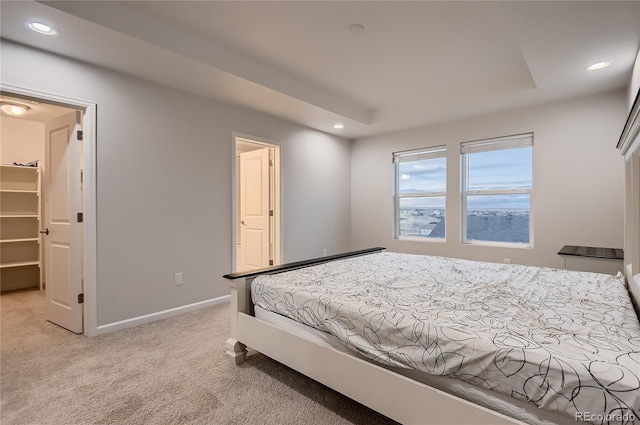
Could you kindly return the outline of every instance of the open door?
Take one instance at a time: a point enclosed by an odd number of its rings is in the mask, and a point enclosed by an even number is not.
[[[82,288],[82,226],[80,216],[82,203],[81,194],[81,163],[82,147],[78,136],[81,120],[79,112],[72,112],[45,124],[45,208],[43,236],[45,255],[46,319],[75,333],[83,333]]]
[[[272,263],[270,253],[271,242],[270,225],[270,148],[260,149],[240,154],[240,220],[241,256],[242,260],[241,269],[246,271],[266,267]]]

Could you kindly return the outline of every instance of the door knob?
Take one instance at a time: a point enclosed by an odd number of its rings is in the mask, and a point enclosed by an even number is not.
[[[39,233],[48,235],[49,233],[49,229],[47,228],[44,229],[46,230],[40,230]]]
[[[240,223],[243,225],[245,224],[245,221],[243,220],[242,219]]]

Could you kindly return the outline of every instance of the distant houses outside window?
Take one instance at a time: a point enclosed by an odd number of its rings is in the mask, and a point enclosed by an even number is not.
[[[493,243],[526,246],[533,246],[532,233],[531,208],[533,133],[471,142],[461,143],[462,179],[462,243]]]
[[[395,177],[395,237],[402,239],[420,238],[425,240],[432,238],[444,240],[445,236],[446,165],[446,150],[444,146],[409,151],[397,152],[393,154]]]

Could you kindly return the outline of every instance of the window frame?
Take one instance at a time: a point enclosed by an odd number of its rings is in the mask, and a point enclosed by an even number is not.
[[[460,143],[461,173],[461,211],[461,243],[465,245],[473,245],[530,249],[534,248],[533,205],[533,158],[534,132],[480,140]],[[471,239],[467,239],[467,225],[468,217],[467,200],[468,196],[487,195],[511,195],[514,194],[529,194],[529,243],[495,241]],[[469,155],[475,153],[497,151],[520,148],[531,147],[532,153],[531,188],[495,189],[469,190],[469,174]]]
[[[446,207],[447,189],[448,170],[447,165],[447,145],[440,145],[438,146],[429,147],[412,150],[393,152],[392,157],[394,181],[394,190],[393,194],[394,210],[394,215],[393,238],[397,240],[405,240],[423,242],[431,242],[442,243],[446,242],[447,233],[445,228],[445,233],[444,238],[424,236],[400,236],[400,200],[414,198],[429,198],[442,197],[445,201],[444,211],[446,220],[447,211]],[[445,158],[445,173],[444,182],[445,186],[444,191],[430,191],[406,193],[400,194],[400,182],[401,178],[399,174],[400,166],[401,162],[410,162],[427,159],[437,159],[440,158]]]

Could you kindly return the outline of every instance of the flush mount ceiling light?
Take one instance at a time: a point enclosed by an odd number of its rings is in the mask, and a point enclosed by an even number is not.
[[[41,22],[34,21],[30,21],[26,23],[27,27],[33,31],[37,32],[37,33],[49,36],[55,36],[59,33],[57,30],[50,26]]]
[[[595,71],[603,69],[611,65],[611,63],[607,61],[601,61],[603,62],[599,62],[589,65],[586,69],[589,71]]]
[[[30,109],[28,106],[20,104],[8,102],[1,102],[0,109],[4,112],[9,115],[16,116],[21,116],[26,114]]]
[[[340,129],[344,128],[344,124],[340,123],[337,123],[333,125],[333,128],[336,129]]]

